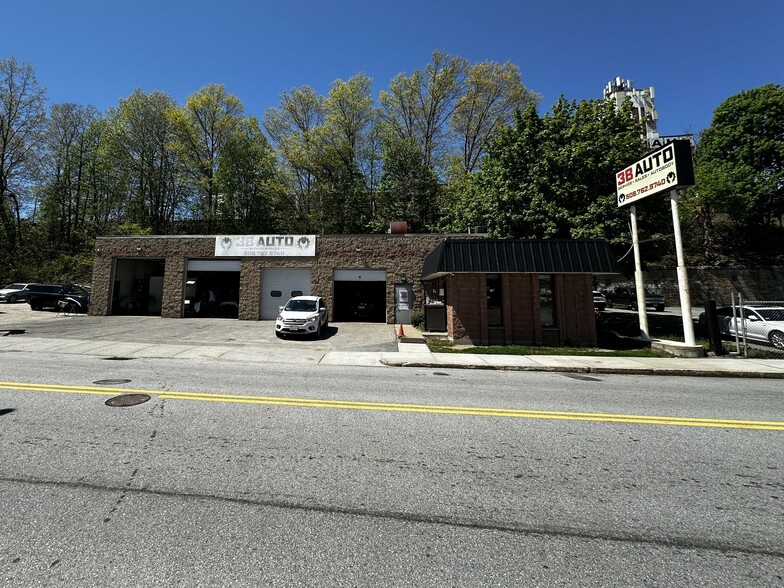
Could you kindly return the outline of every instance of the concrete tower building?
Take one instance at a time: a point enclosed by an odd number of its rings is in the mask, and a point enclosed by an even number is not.
[[[654,88],[634,89],[631,81],[617,77],[606,85],[604,92],[605,99],[615,100],[616,108],[620,108],[627,97],[631,99],[632,105],[637,119],[645,122],[645,133],[643,137],[650,146],[659,142],[659,134],[657,128],[658,115],[654,103]]]

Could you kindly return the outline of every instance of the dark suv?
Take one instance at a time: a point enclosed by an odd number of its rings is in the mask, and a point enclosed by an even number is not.
[[[53,308],[58,309],[60,302],[70,302],[69,307],[79,312],[87,313],[90,297],[89,292],[82,287],[71,284],[59,285],[61,284],[35,284],[27,293],[27,300],[32,310],[40,310],[44,308]]]
[[[637,297],[635,288],[617,287],[612,290],[603,292],[609,308],[620,306],[624,306],[628,307],[632,310],[637,310]],[[645,301],[646,307],[651,307],[660,312],[664,310],[665,306],[665,300],[663,296],[645,290]]]

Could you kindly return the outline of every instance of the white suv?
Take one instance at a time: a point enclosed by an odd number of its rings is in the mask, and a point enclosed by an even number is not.
[[[289,335],[310,335],[319,338],[328,325],[328,314],[324,298],[316,296],[298,296],[290,299],[284,306],[280,307],[280,312],[275,321],[275,332],[278,337]]]

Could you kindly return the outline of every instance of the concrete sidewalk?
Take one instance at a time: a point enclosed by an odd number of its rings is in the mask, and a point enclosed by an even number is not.
[[[676,357],[648,358],[585,356],[530,355],[526,356],[459,353],[432,353],[426,344],[424,335],[413,327],[397,325],[396,330],[399,342],[397,354],[384,354],[380,361],[389,366],[438,368],[488,369],[520,371],[545,371],[599,374],[662,375],[777,378],[784,378],[784,360],[764,360],[729,357],[682,358]]]
[[[399,342],[397,352],[323,350],[301,346],[294,355],[289,347],[262,346],[250,344],[176,344],[152,340],[145,342],[43,337],[33,337],[22,335],[0,336],[0,363],[13,360],[13,354],[29,352],[85,355],[106,358],[148,358],[197,359],[205,361],[232,361],[248,363],[291,363],[319,365],[418,367],[436,369],[486,369],[520,371],[540,371],[594,374],[667,375],[760,378],[784,378],[784,360],[761,360],[734,358],[635,358],[611,357],[535,355],[524,356],[445,353],[431,353],[425,343]]]

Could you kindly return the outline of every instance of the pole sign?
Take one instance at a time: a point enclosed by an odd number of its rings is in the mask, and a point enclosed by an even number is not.
[[[694,175],[690,143],[683,140],[676,140],[649,154],[644,158],[620,171],[616,175],[617,199],[619,207],[628,204],[632,204],[648,196],[680,187],[694,185]]]

